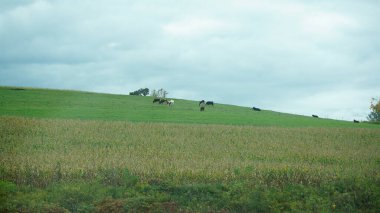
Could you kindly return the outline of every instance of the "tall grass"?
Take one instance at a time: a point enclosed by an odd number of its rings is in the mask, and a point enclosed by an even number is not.
[[[191,125],[152,123],[133,123],[118,121],[89,121],[34,119],[11,117],[0,117],[0,178],[17,183],[44,186],[53,182],[79,180],[89,180],[100,179],[117,184],[118,180],[125,175],[125,170],[145,181],[164,180],[179,183],[205,182],[203,183],[229,182],[243,179],[259,183],[274,185],[293,183],[317,185],[343,178],[354,179],[359,177],[370,179],[380,178],[380,129],[342,128],[271,128],[240,126],[206,125]]]

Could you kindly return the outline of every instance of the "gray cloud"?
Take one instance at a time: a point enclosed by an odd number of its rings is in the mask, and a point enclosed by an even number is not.
[[[290,0],[279,2],[259,0],[209,1],[123,1],[119,0],[109,1],[102,0],[68,1],[38,0],[12,1],[4,0],[0,6],[0,85],[28,86],[73,89],[126,94],[142,87],[153,89],[165,88],[172,97],[188,99],[207,99],[222,103],[246,106],[254,106],[280,111],[307,115],[318,113],[326,117],[342,119],[365,119],[371,97],[379,96],[380,82],[379,68],[380,30],[378,26],[380,7],[379,1],[307,1]]]

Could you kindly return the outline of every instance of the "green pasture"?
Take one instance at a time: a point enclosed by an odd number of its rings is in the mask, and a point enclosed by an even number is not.
[[[200,112],[197,101],[182,100],[173,98],[175,102],[174,106],[170,107],[152,103],[153,99],[152,97],[104,94],[75,91],[36,89],[26,88],[0,87],[0,115],[33,117],[40,118],[76,119],[97,120],[110,120],[140,122],[152,122],[202,124],[246,125],[259,126],[300,127],[371,127],[378,128],[379,126],[364,123],[356,124],[352,122],[327,119],[318,119],[310,117],[276,112],[264,109],[263,111],[259,112],[254,111],[247,107],[243,107],[216,103],[214,107],[208,105],[205,112]]]

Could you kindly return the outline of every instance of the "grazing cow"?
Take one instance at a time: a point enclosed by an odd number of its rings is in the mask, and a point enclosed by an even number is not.
[[[168,101],[169,106],[175,105],[174,104],[174,100],[169,100],[171,101]]]
[[[202,99],[199,103],[199,107],[203,102],[204,105],[205,101],[203,100]]]
[[[354,119],[353,123],[354,122],[355,123],[359,123],[359,121]]]
[[[256,107],[252,107],[252,110],[257,111],[261,111],[261,109]]]
[[[160,99],[158,98],[154,98],[153,103],[158,102],[160,102]]]
[[[312,115],[312,117],[317,118],[318,118],[320,117],[316,115]]]
[[[208,101],[207,100],[206,105],[210,105],[214,106],[214,102],[212,101]]]
[[[199,106],[200,106],[200,111],[204,111],[205,109],[205,102],[203,102],[205,101],[201,102]]]
[[[169,103],[168,100],[164,99],[160,99],[159,104],[168,104]]]

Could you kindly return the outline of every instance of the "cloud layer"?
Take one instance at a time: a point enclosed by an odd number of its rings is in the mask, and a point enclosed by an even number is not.
[[[303,1],[293,0],[281,1],[249,0],[211,1],[139,1],[103,0],[65,1],[29,0],[20,1],[4,0],[0,6],[0,85],[28,86],[83,90],[126,94],[139,88],[166,89],[171,97],[196,100],[204,99],[222,103],[246,106],[256,106],[267,109],[306,115],[315,114],[338,119],[364,119],[369,112],[370,97],[380,97],[380,75],[378,69],[380,65],[380,28],[377,23],[380,18],[380,3],[376,1]]]

